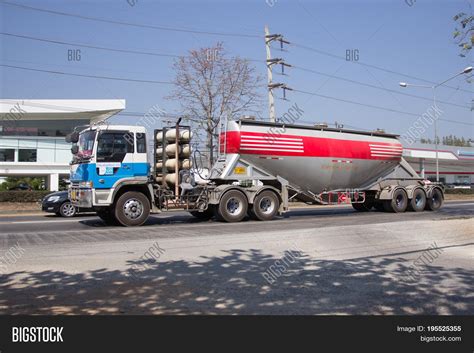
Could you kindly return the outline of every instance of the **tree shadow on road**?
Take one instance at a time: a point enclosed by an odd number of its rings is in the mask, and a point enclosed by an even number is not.
[[[280,258],[265,254],[258,250],[229,250],[222,256],[202,257],[200,262],[176,261],[166,261],[166,256],[155,262],[139,261],[127,263],[137,271],[111,271],[106,269],[74,274],[57,271],[29,272],[17,272],[0,276],[0,314],[250,314],[474,314],[474,277],[472,272],[464,269],[429,266],[417,282],[406,276],[410,263],[400,257],[364,258],[343,261],[311,259],[303,253],[297,253],[292,264],[286,260],[285,272],[270,284],[261,274],[272,267]]]

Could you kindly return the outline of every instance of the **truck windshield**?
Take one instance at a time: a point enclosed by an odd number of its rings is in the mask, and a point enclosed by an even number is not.
[[[78,145],[79,148],[77,156],[80,158],[86,158],[91,156],[92,154],[95,138],[96,134],[96,130],[90,130],[80,134]]]

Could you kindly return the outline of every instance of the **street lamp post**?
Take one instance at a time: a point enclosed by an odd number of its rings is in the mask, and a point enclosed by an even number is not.
[[[436,88],[457,77],[464,74],[470,73],[473,69],[473,67],[466,67],[464,70],[449,78],[440,83],[431,86],[425,85],[421,85],[411,84],[404,82],[399,83],[400,86],[405,88],[410,86],[414,87],[427,88],[431,88],[433,93],[433,100],[434,108],[436,108]],[[438,140],[437,123],[437,119],[434,119],[434,131],[435,137],[436,169],[436,182],[439,182],[439,170],[438,147]]]

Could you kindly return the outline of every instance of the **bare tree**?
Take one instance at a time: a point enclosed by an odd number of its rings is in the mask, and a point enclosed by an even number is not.
[[[190,115],[206,133],[207,146],[209,150],[208,159],[209,166],[213,163],[215,143],[217,139],[217,129],[220,119],[225,116],[229,119],[233,119],[243,114],[259,111],[261,101],[257,89],[261,83],[261,77],[257,75],[254,67],[250,65],[248,61],[239,57],[229,57],[224,51],[223,44],[219,42],[213,47],[190,50],[188,55],[176,59],[173,65],[176,75],[174,80],[175,88],[168,99],[178,100],[184,113]]]

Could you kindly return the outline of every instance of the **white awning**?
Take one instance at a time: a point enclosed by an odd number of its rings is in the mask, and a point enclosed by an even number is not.
[[[30,120],[52,120],[56,119],[65,120],[88,120],[93,123],[107,119],[125,109],[126,101],[123,99],[0,99],[0,119],[5,120],[13,119]]]

